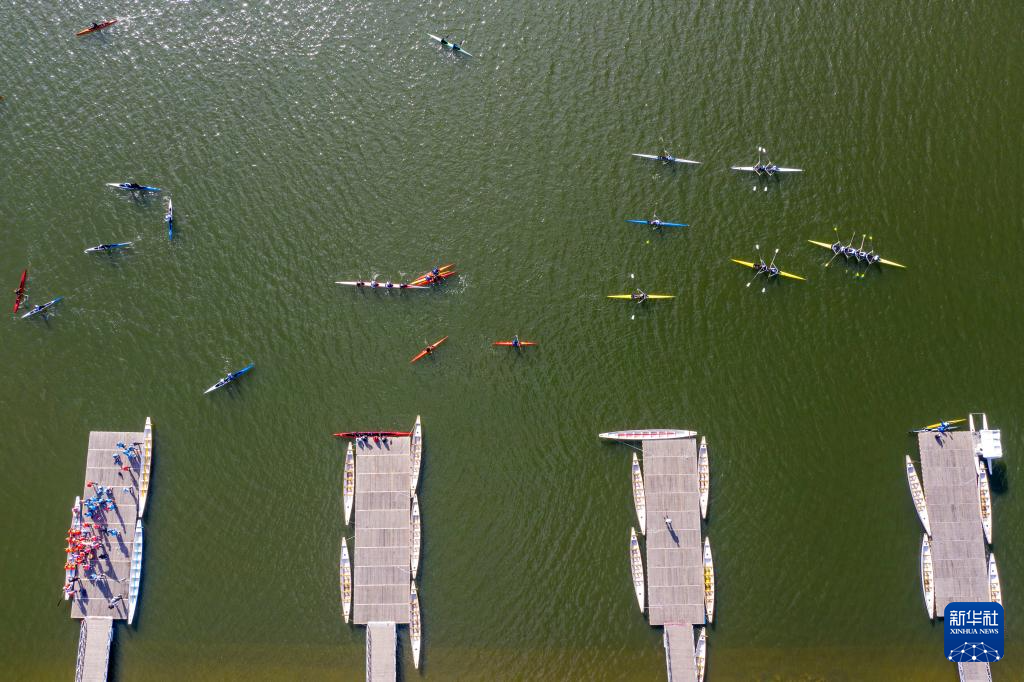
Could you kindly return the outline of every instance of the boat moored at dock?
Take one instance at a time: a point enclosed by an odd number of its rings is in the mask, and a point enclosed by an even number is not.
[[[411,584],[410,609],[410,639],[413,657],[414,667],[418,670],[420,661],[422,636],[420,606],[416,586],[413,580]]]
[[[346,527],[350,524],[354,498],[355,478],[355,470],[354,447],[352,442],[349,442],[347,448],[344,467],[343,490],[344,518]]]
[[[643,566],[641,553],[635,528],[631,528],[631,535],[629,549],[632,579],[635,592],[639,607],[642,613],[645,611],[645,583]]]
[[[998,571],[995,560],[994,554],[989,554],[988,561],[989,591],[990,601],[998,603],[1002,606],[1001,587]]]
[[[633,498],[641,534],[646,533],[646,504],[642,472],[638,458],[635,452],[632,455],[632,478]]]
[[[914,464],[909,455],[905,456],[906,473],[915,508],[926,533],[931,537],[931,532],[925,496]]]
[[[605,440],[626,441],[663,440],[686,438],[692,438],[698,435],[694,431],[674,429],[636,429],[632,430],[616,431],[600,433],[598,437]]]
[[[993,532],[992,520],[991,493],[986,468],[977,458],[975,461],[977,472],[977,484],[979,504],[979,510],[983,529],[986,542],[991,545]]]
[[[697,466],[698,472],[698,486],[700,511],[702,519],[706,519],[709,499],[710,479],[710,473],[708,451],[706,438],[702,437],[699,445]]]
[[[347,539],[342,536],[341,547],[341,552],[339,570],[339,577],[344,621],[347,625],[350,619],[352,599],[352,573],[349,553],[347,545]]]
[[[703,554],[704,585],[705,593],[705,608],[707,623],[713,623],[715,603],[715,583],[714,570],[709,538],[705,537],[704,541]]]
[[[411,480],[410,493],[414,496],[418,485],[418,481],[420,473],[422,457],[422,428],[420,416],[417,415],[410,443],[410,470]]]
[[[132,550],[129,579],[127,624],[132,625],[134,620],[140,588],[143,557],[143,527],[141,518],[136,521],[135,533]]]
[[[925,602],[926,609],[929,619],[935,619],[935,595],[933,575],[933,567],[931,551],[928,535],[926,534],[922,536],[922,543],[920,553],[920,565],[922,589]]]
[[[418,496],[414,493],[412,497],[411,518],[411,557],[410,561],[411,575],[414,580],[417,576],[420,557],[421,541],[421,527],[420,510],[418,500]]]
[[[143,434],[143,451],[140,465],[139,484],[139,507],[138,516],[141,518],[144,514],[148,498],[148,492],[150,484],[150,478],[153,450],[153,435],[151,418],[147,416]]]
[[[706,627],[701,627],[698,632],[698,636],[695,646],[694,660],[696,672],[696,682],[703,682],[704,678],[706,663],[706,646],[707,642]]]

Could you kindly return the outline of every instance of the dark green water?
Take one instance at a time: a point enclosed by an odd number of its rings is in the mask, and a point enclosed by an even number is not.
[[[73,673],[78,630],[58,605],[67,507],[82,484],[88,430],[138,429],[149,414],[158,430],[144,579],[136,628],[118,627],[111,671],[115,680],[361,679],[365,630],[341,624],[337,585],[342,447],[328,435],[342,429],[407,427],[422,413],[427,443],[422,485],[424,677],[442,680],[664,679],[660,630],[648,627],[635,607],[626,553],[631,510],[628,450],[598,443],[597,431],[651,425],[698,429],[711,441],[713,487],[709,527],[718,577],[718,604],[709,649],[708,680],[956,679],[942,656],[942,631],[924,618],[917,563],[920,533],[902,469],[911,427],[981,409],[1004,431],[1008,487],[994,499],[996,548],[1009,618],[1024,586],[1024,511],[1013,487],[1022,474],[1020,271],[1023,5],[1009,2],[798,2],[380,3],[51,3],[23,0],[0,7],[0,149],[0,273],[10,288],[28,265],[32,302],[67,297],[49,322],[11,320],[0,329],[0,422],[7,501],[0,569],[5,678],[66,681]],[[909,267],[855,278],[805,239],[830,240],[833,228],[873,235],[876,249]],[[457,262],[463,276],[440,293],[382,296],[336,288],[334,279],[415,275],[436,262]],[[729,257],[750,258],[755,242],[810,281],[755,289]],[[176,201],[177,238],[167,242],[160,199],[136,202],[102,185],[129,178],[166,188]],[[760,143],[779,164],[807,169],[761,191],[727,166],[751,163]],[[636,285],[680,297],[642,310],[603,298]],[[628,156],[664,147],[705,165],[672,171]],[[663,237],[621,222],[653,212],[693,227]],[[1012,626],[996,679],[1020,679],[1021,629]],[[460,60],[431,47],[426,32],[453,32],[477,58]],[[203,397],[202,389],[249,360],[258,366],[233,391]],[[543,345],[518,357],[488,346],[517,332]],[[129,18],[104,35],[76,40],[74,31],[106,15]],[[88,258],[82,248],[121,239],[136,241],[130,254]],[[451,338],[432,361],[407,364],[421,345],[447,333]],[[402,667],[415,678],[403,629]]]

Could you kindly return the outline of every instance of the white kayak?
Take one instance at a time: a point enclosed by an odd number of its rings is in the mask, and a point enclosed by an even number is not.
[[[795,168],[779,167],[773,168],[770,172],[764,168],[757,168],[753,166],[734,166],[730,168],[736,171],[762,173],[766,174],[781,173],[790,173],[803,172],[803,169]]]
[[[352,286],[362,288],[380,290],[401,290],[410,289],[425,290],[431,288],[427,286],[406,284],[390,283],[392,284],[378,282],[366,281],[336,281],[335,284],[347,286]]]
[[[427,33],[432,39],[440,44],[442,48],[448,49],[455,53],[462,54],[468,57],[474,56],[464,50],[459,44],[450,42],[438,36]]]
[[[661,440],[672,439],[691,438],[697,436],[696,432],[692,431],[675,429],[637,429],[636,430],[605,432],[599,434],[599,438],[607,440],[626,441]]]
[[[652,160],[659,160],[668,163],[675,163],[694,164],[698,165],[702,162],[671,156],[666,157],[658,155],[634,153],[631,156]]]

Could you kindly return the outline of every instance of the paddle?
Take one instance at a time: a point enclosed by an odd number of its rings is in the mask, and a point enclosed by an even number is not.
[[[748,289],[756,279],[762,272],[757,268],[756,262],[754,265],[755,273],[754,277],[745,285]],[[755,250],[759,256],[756,257],[760,258],[759,244],[755,244]]]

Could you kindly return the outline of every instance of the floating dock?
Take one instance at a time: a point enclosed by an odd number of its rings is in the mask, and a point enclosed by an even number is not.
[[[131,567],[138,517],[139,483],[143,465],[150,453],[144,451],[144,432],[120,432],[90,432],[82,499],[86,500],[96,494],[97,485],[111,490],[115,506],[113,510],[95,512],[91,518],[83,515],[82,522],[93,524],[90,530],[99,522],[106,530],[114,529],[117,536],[101,533],[102,543],[88,571],[83,565],[75,569],[74,593],[70,607],[70,617],[82,620],[76,668],[76,682],[101,682],[106,680],[114,621],[128,619]],[[139,455],[128,459],[117,443],[136,447]]]
[[[698,447],[694,432],[678,431],[687,435],[672,439],[642,439],[642,475],[646,513],[644,568],[646,579],[647,613],[650,626],[665,626],[663,637],[668,679],[672,681],[698,680],[697,664],[695,660],[695,627],[706,623],[702,525],[698,468]],[[630,470],[630,490],[634,489],[635,481]],[[628,437],[616,438],[629,443]]]
[[[951,602],[990,602],[987,545],[982,523],[978,468],[986,466],[978,457],[993,453],[992,441],[994,432],[987,429],[987,420],[982,414],[984,429],[976,432],[972,418],[970,431],[924,432],[917,434],[924,492],[932,531],[930,544],[932,557],[936,618],[943,618],[947,604]],[[958,665],[961,681],[991,681],[991,672],[988,663],[963,663]],[[982,444],[983,439],[988,446],[987,454]],[[998,457],[1003,456],[999,446]]]
[[[414,456],[412,435],[356,442],[354,507],[355,539],[353,547],[353,624],[367,626],[366,670],[368,680],[375,682],[392,682],[397,678],[397,626],[410,624],[411,617],[410,592],[413,579],[411,568],[413,549],[412,509],[419,459]]]

